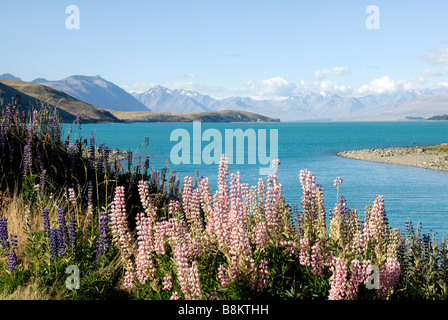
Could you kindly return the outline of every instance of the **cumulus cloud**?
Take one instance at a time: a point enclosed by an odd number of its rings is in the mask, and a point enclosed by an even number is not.
[[[341,75],[350,74],[351,72],[349,68],[347,67],[335,67],[333,68],[316,71],[313,75],[314,79],[319,80],[323,80],[328,75]]]
[[[362,86],[355,90],[356,93],[361,95],[366,94],[393,94],[402,91],[408,90],[415,89],[416,85],[414,83],[402,80],[394,80],[387,76],[383,76],[385,77],[374,79],[370,83],[362,85]]]
[[[432,65],[441,67],[445,69],[446,70],[448,70],[448,48],[444,48],[442,49],[434,50],[430,53],[421,56],[421,58],[427,62]]]
[[[258,96],[287,96],[291,95],[296,87],[294,83],[288,81],[281,77],[275,77],[259,81],[248,81],[246,84],[248,91]]]

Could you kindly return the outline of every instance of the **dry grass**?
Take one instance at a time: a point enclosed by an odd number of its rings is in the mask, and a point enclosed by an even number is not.
[[[440,144],[442,145],[426,146],[422,148],[426,151],[432,150],[430,151],[447,152],[448,154],[448,144]]]
[[[39,286],[39,283],[37,279],[33,279],[24,286],[19,286],[13,293],[7,294],[0,293],[0,300],[47,300],[54,299],[53,293],[57,292],[51,289],[47,290],[43,290],[43,288]]]
[[[272,118],[250,112],[244,111],[226,110],[205,112],[189,113],[179,113],[157,112],[145,111],[131,112],[107,110],[116,117],[121,120],[127,122],[190,122],[194,121],[211,122],[278,122],[278,118]]]

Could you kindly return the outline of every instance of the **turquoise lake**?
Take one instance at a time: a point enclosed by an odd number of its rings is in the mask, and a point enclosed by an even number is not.
[[[299,170],[310,169],[316,176],[316,182],[324,187],[325,206],[327,213],[334,207],[337,195],[333,182],[336,177],[343,177],[340,192],[346,198],[348,207],[364,212],[364,207],[375,200],[376,195],[384,195],[386,212],[391,226],[403,230],[405,221],[410,218],[415,226],[421,222],[423,227],[423,232],[437,232],[437,238],[448,237],[448,172],[435,171],[407,166],[361,161],[339,157],[335,153],[339,151],[373,148],[404,147],[448,143],[448,122],[407,121],[403,122],[309,122],[287,123],[201,123],[201,134],[211,128],[222,134],[224,151],[225,130],[252,130],[257,133],[265,129],[267,134],[275,130],[278,134],[278,157],[281,163],[278,169],[278,180],[283,184],[283,193],[288,204],[300,204],[301,190],[299,179]],[[82,124],[80,133],[77,127],[73,127],[72,136],[79,135],[88,139],[93,132],[97,146],[103,141],[110,149],[132,150],[136,156],[140,153],[143,158],[148,151],[151,167],[158,170],[164,167],[172,149],[179,141],[170,141],[170,137],[175,129],[189,131],[191,141],[191,158],[201,159],[200,164],[176,164],[170,161],[169,170],[174,170],[182,176],[193,175],[199,169],[199,176],[209,177],[211,189],[216,188],[218,164],[205,164],[200,154],[210,142],[202,140],[200,147],[193,145],[193,123],[135,123],[131,124]],[[268,176],[260,176],[260,167],[267,167],[259,163],[247,165],[247,158],[243,164],[230,164],[229,173],[240,171],[242,181],[254,186],[260,177],[266,180]],[[145,137],[149,137],[149,146],[147,150],[144,145]],[[266,150],[269,155],[269,137]],[[68,125],[64,125],[64,131],[67,132]],[[247,144],[244,151],[247,157]]]

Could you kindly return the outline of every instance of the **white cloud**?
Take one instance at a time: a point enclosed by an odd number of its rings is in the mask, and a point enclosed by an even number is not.
[[[184,74],[177,77],[179,79],[188,79],[197,77],[197,74],[193,73],[186,73],[188,74]]]
[[[431,77],[436,77],[444,75],[442,74],[444,73],[438,70],[430,69],[426,69],[421,72],[422,79],[423,78],[425,79]]]
[[[390,76],[384,76],[384,77],[372,80],[369,84],[365,84],[356,90],[358,94],[368,94],[372,93],[376,94],[380,94],[395,93],[397,90],[397,83],[393,80],[388,77]]]
[[[362,95],[369,94],[392,94],[403,91],[417,89],[419,84],[411,81],[399,80],[394,80],[387,76],[383,76],[382,78],[378,78],[371,81],[370,83],[362,85],[362,86],[355,90],[355,93]]]
[[[427,54],[421,56],[422,59],[426,61],[430,64],[436,66],[437,66],[441,67],[448,71],[448,48],[442,48],[444,49],[433,50],[431,53]]]
[[[351,72],[349,68],[347,67],[335,67],[333,68],[316,71],[313,75],[314,79],[318,80],[322,80],[328,75],[341,75],[350,74]]]
[[[248,91],[258,96],[287,96],[291,95],[296,87],[294,83],[289,82],[281,77],[274,77],[269,79],[258,81],[248,81],[246,84]]]

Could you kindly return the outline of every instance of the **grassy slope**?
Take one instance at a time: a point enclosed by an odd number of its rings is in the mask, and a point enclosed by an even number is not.
[[[279,120],[253,113],[244,111],[227,110],[210,112],[192,113],[172,113],[142,112],[128,112],[114,111],[108,110],[116,117],[126,122],[189,122],[193,121],[212,122],[278,122]]]
[[[99,121],[104,122],[118,122],[119,120],[109,112],[78,100],[62,92],[43,85],[21,81],[2,80],[0,83],[0,89],[2,92],[2,96],[6,99],[5,104],[18,94],[21,96],[21,106],[31,106],[38,109],[43,105],[50,107],[55,107],[59,110],[59,115],[64,122],[71,122],[75,119],[77,111],[79,112],[84,122],[95,122]]]

